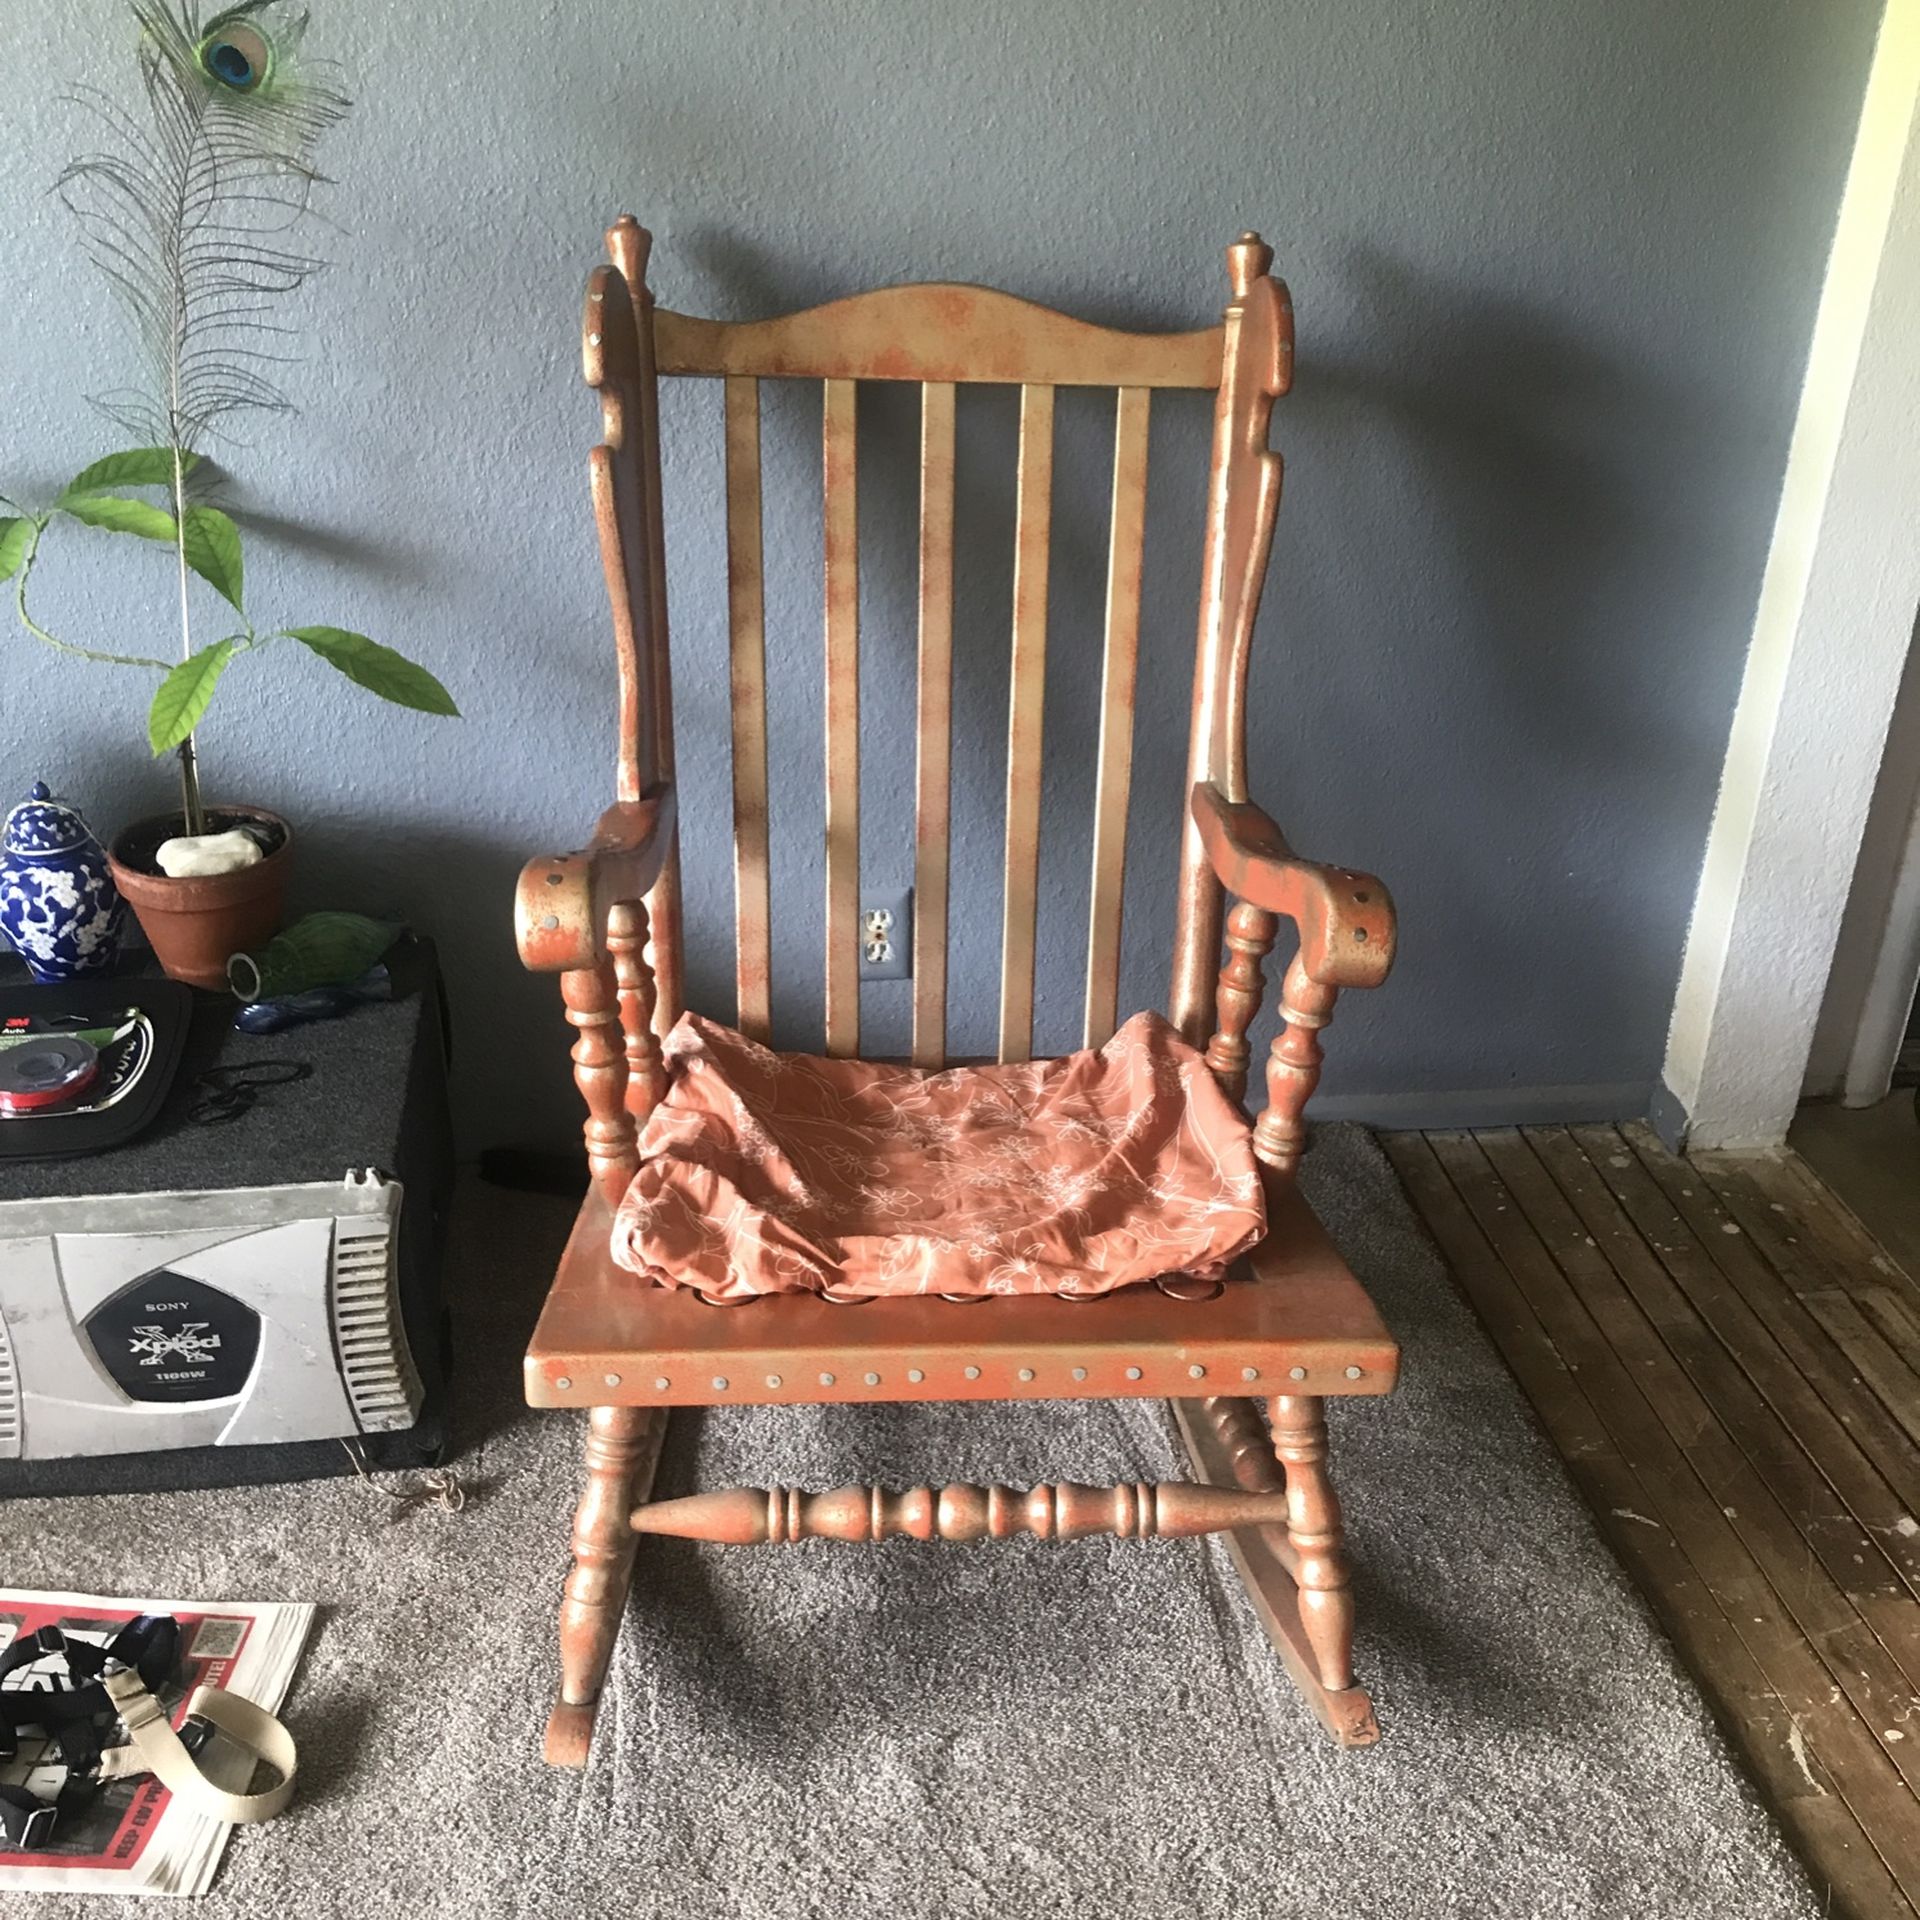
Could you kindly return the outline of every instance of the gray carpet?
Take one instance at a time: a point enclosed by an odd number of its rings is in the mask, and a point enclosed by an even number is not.
[[[467,1186],[456,1244],[469,1507],[391,1519],[357,1483],[0,1506],[6,1575],[27,1585],[317,1599],[324,1620],[287,1710],[304,1752],[302,1797],[278,1824],[237,1835],[205,1912],[216,1915],[841,1916],[1475,1916],[1773,1919],[1821,1910],[1638,1599],[1599,1541],[1529,1413],[1410,1217],[1377,1148],[1356,1129],[1328,1128],[1305,1163],[1310,1193],[1405,1342],[1405,1384],[1395,1398],[1334,1408],[1334,1441],[1361,1571],[1361,1659],[1386,1735],[1370,1753],[1337,1751],[1297,1702],[1212,1543],[814,1546],[762,1552],[646,1544],[592,1763],[584,1776],[548,1772],[537,1756],[553,1673],[552,1618],[574,1485],[575,1420],[516,1408],[517,1352],[566,1225],[564,1207]],[[661,1484],[787,1481],[1158,1477],[1178,1470],[1169,1423],[1156,1402],[1122,1406],[727,1412],[677,1422]],[[19,1899],[22,1914],[102,1914],[133,1902]]]

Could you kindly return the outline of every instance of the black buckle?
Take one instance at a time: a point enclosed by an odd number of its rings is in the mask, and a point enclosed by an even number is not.
[[[21,1789],[0,1789],[0,1850],[27,1852],[43,1852],[51,1845],[57,1817],[57,1806],[32,1801]]]
[[[0,1653],[0,1676],[36,1663],[49,1655],[66,1651],[66,1639],[59,1626],[49,1625],[30,1633],[17,1636]]]
[[[56,1807],[42,1804],[33,1809],[22,1823],[21,1837],[15,1844],[17,1852],[44,1852],[51,1844],[57,1817]]]

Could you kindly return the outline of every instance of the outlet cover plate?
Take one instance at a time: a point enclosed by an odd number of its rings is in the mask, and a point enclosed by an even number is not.
[[[912,934],[912,888],[870,889],[863,892],[859,930],[860,979],[873,981],[911,978]]]

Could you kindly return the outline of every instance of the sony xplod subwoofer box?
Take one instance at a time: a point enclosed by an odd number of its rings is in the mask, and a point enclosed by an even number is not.
[[[416,941],[403,997],[267,1036],[234,1032],[232,998],[198,994],[182,1060],[160,1117],[138,1138],[103,1153],[0,1161],[0,1493],[128,1490],[299,1478],[352,1470],[348,1441],[371,1466],[396,1468],[433,1463],[444,1449],[446,1344],[441,1269],[452,1169],[443,1005],[429,947]],[[232,1082],[249,1090],[237,1113],[217,1091]]]

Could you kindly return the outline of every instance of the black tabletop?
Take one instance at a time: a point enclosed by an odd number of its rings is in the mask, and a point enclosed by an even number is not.
[[[103,1153],[45,1160],[0,1160],[0,1202],[65,1196],[259,1186],[340,1179],[349,1168],[393,1168],[400,1160],[401,1133],[410,1082],[426,1044],[438,1065],[441,1009],[431,942],[410,939],[390,958],[401,997],[271,1035],[251,1036],[232,1029],[236,1000],[230,995],[196,991],[192,1032],[174,1086],[156,1122],[136,1139]],[[187,1112],[207,1091],[195,1082],[211,1066],[253,1061],[299,1061],[312,1069],[304,1080],[262,1088],[250,1109],[224,1125],[196,1124]]]

